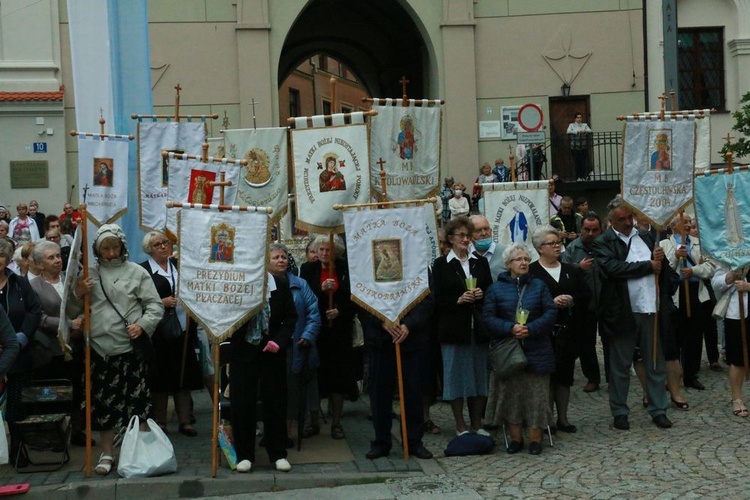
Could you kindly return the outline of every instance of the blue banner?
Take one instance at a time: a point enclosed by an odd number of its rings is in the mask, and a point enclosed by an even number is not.
[[[696,215],[698,219],[702,251],[715,259],[728,265],[733,269],[738,269],[750,264],[750,202],[750,171],[738,171],[732,174],[720,173],[695,177],[694,190]]]

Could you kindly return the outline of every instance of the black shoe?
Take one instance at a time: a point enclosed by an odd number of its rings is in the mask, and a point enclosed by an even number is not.
[[[320,426],[318,425],[311,425],[309,426],[304,428],[302,433],[302,437],[305,438],[309,438],[316,435],[320,434]]]
[[[420,459],[432,459],[433,457],[433,453],[428,450],[422,445],[419,445],[412,453],[412,455]]]
[[[613,424],[614,428],[621,430],[629,430],[630,426],[627,415],[618,415],[614,417],[614,422]]]
[[[576,433],[577,429],[575,425],[570,424],[566,425],[562,425],[558,420],[556,427],[561,431],[568,433]]]
[[[684,383],[685,387],[689,387],[698,390],[705,390],[705,386],[699,381],[696,379],[689,379],[691,380],[686,380]]]
[[[529,445],[529,454],[534,455],[540,455],[542,451],[542,446],[541,442],[536,442],[532,441]]]
[[[189,437],[193,437],[197,436],[197,432],[195,428],[191,427],[193,426],[189,424],[181,424],[179,427],[179,431],[180,433]]]
[[[689,404],[686,402],[680,402],[676,401],[673,397],[671,400],[674,405],[678,410],[685,411],[689,411]]]
[[[508,454],[513,454],[517,453],[523,449],[524,444],[523,440],[519,441],[511,441],[508,446],[507,450]]]
[[[366,458],[372,460],[383,457],[389,456],[389,451],[381,448],[371,448],[365,455]]]
[[[660,428],[671,428],[673,424],[667,417],[664,413],[653,417],[652,420],[655,425]]]

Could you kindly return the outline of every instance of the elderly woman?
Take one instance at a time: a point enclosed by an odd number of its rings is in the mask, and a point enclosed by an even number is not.
[[[197,433],[190,420],[191,390],[202,389],[202,371],[193,349],[196,335],[194,324],[186,331],[187,316],[182,307],[177,304],[176,294],[178,282],[178,273],[175,259],[171,259],[172,251],[172,242],[162,232],[152,231],[145,235],[142,241],[142,249],[150,258],[139,264],[149,273],[164,306],[164,314],[152,336],[154,348],[154,360],[150,367],[150,386],[154,417],[159,426],[166,431],[167,427],[167,413],[168,395],[172,394],[179,425],[179,432],[189,437],[195,437]],[[180,332],[175,331],[178,324]]]
[[[21,394],[23,387],[32,381],[33,362],[31,345],[41,320],[42,314],[36,295],[26,279],[10,271],[7,266],[12,255],[11,244],[4,240],[0,240],[0,306],[5,312],[13,327],[20,350],[16,359],[8,373],[8,404],[6,417],[9,427],[11,439],[10,444],[10,456],[15,463],[18,453],[19,439],[15,422],[22,420],[25,416],[21,402]],[[27,464],[27,458],[23,456],[18,460],[19,467]]]
[[[74,407],[79,408],[83,398],[82,378],[84,373],[82,335],[83,319],[82,315],[72,320],[60,317],[64,282],[64,275],[60,247],[55,242],[40,240],[31,252],[31,259],[41,274],[29,282],[36,293],[42,310],[42,319],[35,339],[45,347],[45,351],[50,358],[49,363],[40,367],[37,359],[34,375],[36,379],[62,378],[72,380],[74,393]],[[85,446],[83,411],[75,411],[72,417],[72,429],[71,444]],[[73,348],[73,361],[65,361],[62,347],[58,339],[58,331],[62,322],[67,322],[71,330],[70,344]]]
[[[549,225],[543,225],[536,228],[532,236],[532,242],[539,255],[539,260],[529,265],[529,272],[547,285],[558,311],[553,331],[553,344],[555,352],[555,371],[551,376],[551,400],[557,409],[557,429],[569,433],[576,433],[576,427],[569,423],[567,413],[570,397],[570,388],[573,384],[575,362],[579,354],[581,337],[587,308],[591,295],[590,291],[580,268],[559,261],[561,250],[563,245],[561,232]]]
[[[9,230],[9,223],[4,220],[0,220],[0,238],[4,238],[8,236]]]
[[[484,212],[484,201],[482,197],[482,188],[481,184],[488,183],[493,183],[500,182],[499,178],[493,172],[489,162],[485,162],[479,170],[479,175],[476,179],[472,192],[472,201],[474,208],[478,210],[480,214]]]
[[[438,329],[438,339],[441,345],[444,377],[443,400],[450,401],[457,435],[466,434],[469,430],[485,435],[489,434],[481,427],[487,396],[487,340],[480,332],[480,314],[485,291],[493,281],[487,260],[468,252],[473,226],[472,222],[464,216],[449,222],[445,227],[446,243],[451,249],[447,254],[436,259],[433,265],[433,277]],[[465,399],[467,401],[471,428],[467,428],[463,412]],[[468,283],[468,278],[476,279],[476,283]]]
[[[127,260],[128,254],[124,232],[118,225],[105,224],[98,229],[93,242],[93,253],[97,262],[90,270],[90,278],[79,280],[75,294],[78,298],[88,293],[90,297],[91,321],[90,330],[91,340],[92,428],[100,432],[101,453],[95,472],[100,475],[108,475],[114,465],[113,444],[116,433],[127,424],[132,415],[141,418],[141,431],[147,430],[146,421],[151,405],[148,383],[148,363],[137,345],[149,340],[163,314],[164,308],[149,273],[142,267]],[[73,301],[68,306],[72,311],[81,310],[81,301]]]
[[[256,406],[259,397],[263,401],[264,445],[270,460],[279,472],[287,472],[292,469],[287,459],[286,443],[288,438],[285,422],[287,395],[286,375],[287,349],[291,341],[297,319],[296,312],[288,281],[285,276],[269,275],[267,279],[267,302],[247,323],[238,328],[231,338],[229,371],[232,407],[231,419],[238,472],[243,473],[250,472],[255,458],[255,443],[257,419]]]
[[[305,407],[312,411],[311,427],[319,427],[319,410],[320,404],[317,383],[317,372],[320,362],[316,345],[316,340],[321,328],[321,322],[317,299],[306,281],[289,271],[289,251],[284,245],[273,243],[270,247],[270,264],[269,271],[275,276],[288,278],[297,318],[290,348],[287,353],[287,434],[291,435],[293,421],[300,418],[300,401],[306,401]],[[306,437],[304,433],[297,438]]]
[[[448,204],[450,212],[450,219],[453,220],[459,217],[468,216],[470,212],[470,203],[466,196],[464,196],[465,190],[464,184],[456,183],[453,187],[453,197],[449,199]]]
[[[328,396],[330,409],[332,416],[331,433],[332,439],[343,439],[345,434],[340,422],[343,409],[343,403],[345,396],[357,395],[355,353],[352,343],[355,309],[350,297],[350,287],[347,263],[340,257],[345,249],[342,240],[335,235],[333,249],[328,235],[317,235],[312,245],[317,249],[318,261],[303,263],[300,269],[300,277],[305,279],[317,298],[323,326],[317,340],[320,357],[319,380],[320,396]],[[329,269],[332,259],[335,265],[334,273]],[[317,434],[320,430],[313,425],[310,430]],[[332,305],[329,305],[329,297],[332,292]],[[336,258],[332,258],[334,249]]]
[[[496,394],[492,396],[495,403],[488,413],[488,420],[494,425],[508,424],[511,440],[507,450],[511,455],[523,449],[522,426],[524,421],[528,427],[529,453],[537,456],[542,450],[542,431],[548,424],[551,417],[549,402],[550,374],[554,372],[555,362],[551,335],[554,322],[557,316],[557,308],[545,283],[529,274],[530,257],[528,249],[522,244],[516,243],[507,247],[503,253],[503,260],[507,269],[487,291],[482,316],[484,327],[493,339],[512,337],[520,341],[528,363],[526,370],[507,380],[501,380],[493,374],[493,387]],[[528,311],[526,319],[516,312],[521,310]]]

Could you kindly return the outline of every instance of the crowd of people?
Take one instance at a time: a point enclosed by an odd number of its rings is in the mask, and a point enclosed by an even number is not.
[[[422,436],[444,432],[430,417],[430,406],[442,399],[452,409],[451,433],[488,435],[502,425],[510,436],[507,453],[516,454],[525,447],[524,428],[530,454],[541,454],[543,432],[577,432],[568,414],[576,360],[580,359],[587,393],[607,383],[614,429],[629,430],[628,392],[633,367],[643,388],[643,404],[657,427],[670,428],[667,407],[690,411],[682,388],[704,389],[698,378],[704,341],[711,370],[721,371],[719,338],[726,353],[733,415],[749,417],[743,401],[744,364],[737,293],[750,291],[746,275],[708,259],[701,253],[696,221],[686,214],[676,219],[665,235],[635,221],[633,213],[618,196],[608,204],[606,221],[588,209],[587,200],[557,195],[551,182],[549,223],[535,228],[526,243],[494,243],[488,219],[472,213],[464,185],[446,179],[448,216],[441,229],[441,255],[430,264],[430,293],[396,325],[388,324],[352,303],[345,244],[341,237],[312,236],[299,269],[286,246],[274,243],[268,251],[268,299],[265,306],[232,335],[228,377],[232,404],[231,420],[238,472],[250,472],[254,466],[259,419],[263,422],[261,446],[279,472],[292,469],[286,452],[296,441],[321,434],[323,411],[330,416],[330,439],[345,439],[345,402],[358,399],[362,380],[369,398],[374,438],[367,459],[388,456],[393,445],[391,432],[396,378],[395,344],[401,345],[407,434],[410,453],[419,458],[432,458]],[[72,380],[77,403],[83,402],[83,297],[90,296],[91,326],[92,420],[100,450],[95,472],[106,476],[116,464],[115,437],[132,415],[153,419],[166,431],[168,426],[167,401],[172,395],[180,434],[196,437],[191,392],[211,383],[196,353],[209,343],[177,302],[178,264],[173,255],[173,242],[159,231],[148,232],[140,244],[149,258],[140,264],[128,261],[128,243],[117,224],[101,225],[91,242],[95,261],[87,279],[79,278],[66,310],[60,311],[65,266],[72,239],[63,226],[75,227],[81,216],[68,204],[61,216],[43,216],[34,201],[20,205],[0,240],[0,376],[6,376],[11,456],[24,466],[15,423],[25,418],[20,391],[35,378],[66,378]],[[528,361],[525,370],[509,378],[500,378],[489,368],[489,351],[504,338],[517,338]],[[72,445],[86,445],[83,411],[72,414]],[[69,345],[64,350],[56,336],[62,322],[70,329]],[[597,355],[597,333],[602,339],[604,376]],[[0,206],[0,233],[10,215]],[[262,401],[262,415],[257,415],[257,401]],[[717,304],[723,320],[715,321]],[[493,175],[488,164],[481,175]]]

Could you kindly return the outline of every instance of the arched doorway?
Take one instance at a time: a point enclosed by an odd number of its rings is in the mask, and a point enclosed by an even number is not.
[[[427,96],[429,89],[430,50],[412,16],[407,10],[408,5],[399,0],[373,0],[353,2],[349,0],[311,0],[298,16],[286,37],[279,62],[278,73],[278,82],[282,83],[301,61],[321,53],[331,56],[344,64],[356,74],[370,95],[380,97],[398,97],[403,94],[399,82],[403,75],[409,79],[408,93],[410,98],[422,98]]]

